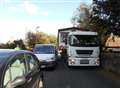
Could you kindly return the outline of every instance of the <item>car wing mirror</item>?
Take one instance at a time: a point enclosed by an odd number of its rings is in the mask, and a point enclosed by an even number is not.
[[[25,83],[26,81],[25,77],[17,77],[16,79],[11,82],[11,84],[12,88],[14,88],[21,85]]]

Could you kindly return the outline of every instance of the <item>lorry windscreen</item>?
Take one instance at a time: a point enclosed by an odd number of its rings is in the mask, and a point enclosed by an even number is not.
[[[71,35],[69,38],[69,42],[71,46],[89,46],[87,47],[91,46],[89,47],[94,46],[99,46],[99,39],[97,35]]]

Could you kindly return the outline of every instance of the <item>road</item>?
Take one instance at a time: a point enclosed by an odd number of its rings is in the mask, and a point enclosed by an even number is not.
[[[86,67],[82,68],[84,67],[80,68],[73,68],[69,69],[63,62],[64,61],[60,61],[58,64],[57,68],[54,70],[45,70],[44,73],[45,85],[47,86],[44,88],[120,88],[120,87],[119,83],[107,77],[102,74],[100,74],[99,70],[98,70],[94,68],[84,68]]]

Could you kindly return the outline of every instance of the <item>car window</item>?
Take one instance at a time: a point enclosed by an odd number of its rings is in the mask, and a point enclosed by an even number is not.
[[[4,82],[4,87],[7,88],[5,86],[7,85],[11,78],[10,71],[10,69],[7,69],[5,73]]]
[[[34,56],[33,56],[29,54],[25,54],[25,56],[28,66],[29,70],[28,68],[29,72],[38,68],[38,63]]]
[[[4,86],[7,86],[7,84],[16,79],[17,77],[24,76],[27,71],[26,70],[25,62],[24,55],[20,55],[16,57],[15,58],[15,59],[9,66],[5,73],[4,80]],[[6,87],[6,88],[7,88],[8,87]]]

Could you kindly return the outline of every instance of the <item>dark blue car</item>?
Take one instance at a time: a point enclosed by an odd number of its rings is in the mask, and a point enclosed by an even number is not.
[[[40,64],[37,58],[32,52],[23,50],[16,50],[4,49],[0,49],[0,88],[43,88],[43,76],[42,72],[40,68]]]

